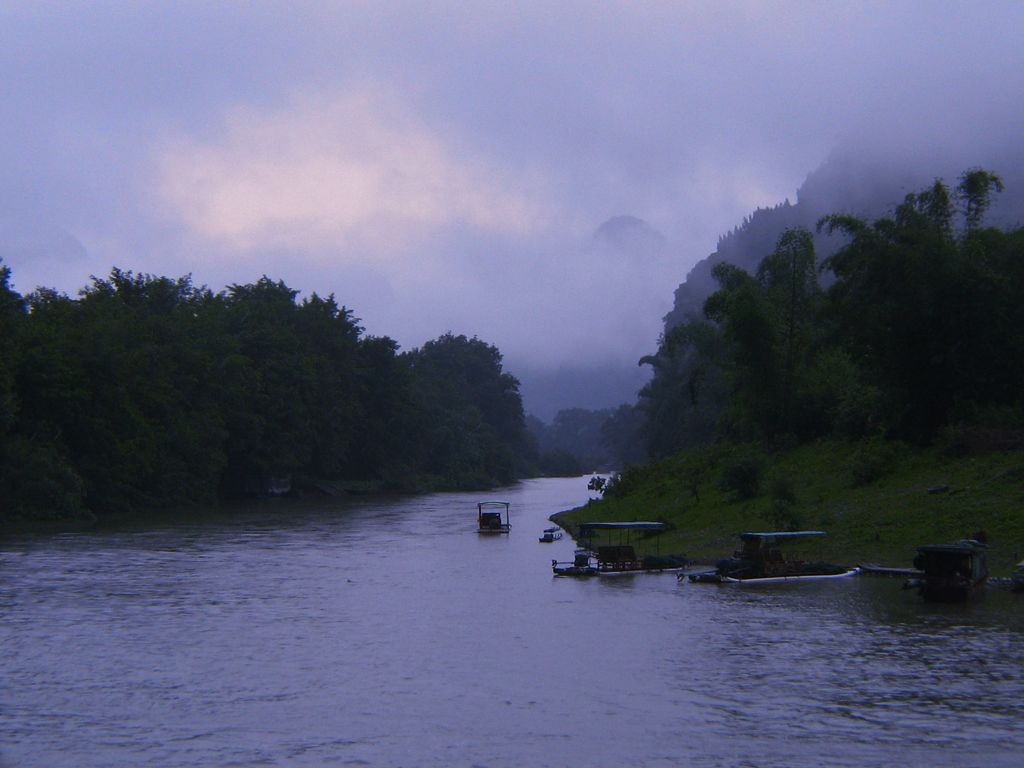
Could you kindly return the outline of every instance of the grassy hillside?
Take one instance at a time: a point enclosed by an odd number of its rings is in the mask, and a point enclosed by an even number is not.
[[[956,458],[936,449],[920,450],[881,440],[852,443],[826,441],[771,454],[750,446],[720,446],[627,470],[603,499],[551,518],[572,532],[578,522],[651,520],[667,522],[671,527],[656,544],[661,553],[681,552],[706,563],[733,553],[739,531],[821,529],[830,535],[815,541],[804,554],[846,564],[869,562],[908,568],[919,544],[954,542],[984,530],[990,547],[989,562],[993,575],[1006,575],[1024,554],[1024,452],[1015,451]],[[654,540],[635,542],[642,551],[654,551]]]

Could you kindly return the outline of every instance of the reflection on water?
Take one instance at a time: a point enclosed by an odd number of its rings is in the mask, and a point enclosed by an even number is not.
[[[551,578],[550,561],[570,559],[573,543],[568,537],[549,545],[536,541],[548,515],[587,500],[586,479],[529,481],[494,496],[512,501],[512,534],[485,538],[475,534],[475,496],[456,494],[326,504],[266,503],[230,520],[143,532],[77,534],[6,542],[0,550],[0,766],[452,765],[511,766],[768,766],[1017,765],[1024,748],[1024,597],[993,589],[973,605],[927,606],[895,581],[865,578],[757,588],[679,583],[671,574],[576,580]]]

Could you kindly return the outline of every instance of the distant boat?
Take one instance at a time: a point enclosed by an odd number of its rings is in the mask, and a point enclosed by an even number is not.
[[[550,543],[562,538],[562,532],[556,527],[549,527],[544,530],[539,538],[540,543]]]
[[[827,535],[822,531],[799,531],[795,532],[748,532],[740,534],[741,548],[734,552],[733,557],[719,561],[715,570],[689,574],[689,581],[696,583],[731,583],[760,584],[840,578],[856,575],[859,569],[824,563],[785,558],[780,549],[782,542]]]
[[[987,562],[987,546],[979,541],[966,539],[954,544],[920,546],[913,565],[924,573],[923,578],[911,582],[911,586],[917,586],[920,593],[925,600],[951,602],[968,600],[986,583],[988,577]]]
[[[635,532],[650,534],[662,533],[668,527],[662,522],[610,522],[605,523],[584,523],[580,525],[580,539],[585,543],[584,547],[576,549],[573,563],[562,563],[552,560],[552,571],[557,576],[609,576],[645,572],[680,571],[688,565],[688,558],[684,555],[638,555],[628,538]],[[603,531],[611,536],[618,533],[619,543],[595,544],[593,539]]]
[[[484,501],[478,503],[478,532],[482,534],[508,534],[510,530],[509,513],[510,503],[501,501]]]

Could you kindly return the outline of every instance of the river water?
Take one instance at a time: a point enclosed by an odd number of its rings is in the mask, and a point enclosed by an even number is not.
[[[971,605],[931,606],[888,579],[863,578],[758,588],[680,583],[671,573],[578,580],[551,577],[550,559],[571,559],[571,539],[543,545],[537,540],[549,514],[586,503],[586,478],[527,481],[486,497],[512,501],[512,534],[483,538],[475,532],[475,495],[446,494],[339,502],[263,502],[227,519],[141,531],[97,532],[9,540],[0,545],[0,766],[12,767],[171,766],[780,766],[1018,766],[1024,763],[1024,597],[993,588]]]

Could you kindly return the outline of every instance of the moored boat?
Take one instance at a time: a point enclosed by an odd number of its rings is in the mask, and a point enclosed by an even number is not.
[[[509,511],[511,503],[502,501],[484,501],[478,503],[478,532],[482,534],[508,534],[510,530]]]
[[[654,554],[638,555],[630,541],[630,536],[635,533],[654,535],[668,529],[666,524],[658,522],[625,522],[621,523],[584,523],[580,525],[580,539],[585,545],[576,550],[573,563],[562,563],[552,560],[553,573],[558,576],[607,576],[646,572],[680,571],[688,565],[689,559],[683,554],[663,555],[659,553]],[[601,532],[606,532],[610,538],[617,534],[618,542],[595,543]]]
[[[913,565],[923,572],[923,577],[913,583],[925,600],[948,602],[962,601],[971,598],[987,582],[987,545],[972,539],[966,539],[954,544],[920,546]]]
[[[797,531],[793,532],[746,532],[740,534],[740,548],[734,552],[733,557],[719,561],[713,571],[688,574],[689,580],[695,583],[732,583],[757,584],[841,578],[856,575],[860,569],[826,563],[785,557],[779,547],[784,542],[827,535],[822,531]]]
[[[572,562],[562,563],[556,560],[552,559],[552,568],[555,576],[587,577],[596,576],[598,572],[595,564],[593,560],[593,554],[590,550],[579,548],[574,551],[574,559]]]
[[[538,540],[542,543],[550,543],[562,538],[562,532],[556,527],[550,527],[544,529]]]
[[[1016,566],[1011,578],[1011,589],[1016,592],[1024,592],[1024,561],[1020,561]]]

